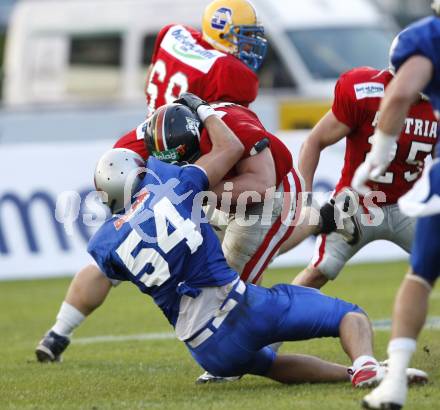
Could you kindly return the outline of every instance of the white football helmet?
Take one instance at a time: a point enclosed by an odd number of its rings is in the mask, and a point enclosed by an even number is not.
[[[431,4],[431,8],[435,11],[436,14],[440,15],[440,0],[433,0]]]
[[[141,180],[141,175],[145,170],[145,162],[142,157],[132,150],[121,148],[116,148],[108,151],[100,158],[97,164],[94,175],[94,179],[96,190],[104,193],[102,200],[110,209],[113,214],[119,213],[131,204],[131,199],[137,188]]]

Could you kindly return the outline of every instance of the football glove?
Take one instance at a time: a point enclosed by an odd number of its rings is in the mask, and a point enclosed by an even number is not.
[[[207,102],[203,100],[199,97],[191,93],[182,93],[178,99],[173,102],[175,102],[186,106],[196,113],[199,117],[203,123],[208,117],[212,115],[216,115],[215,111]]]

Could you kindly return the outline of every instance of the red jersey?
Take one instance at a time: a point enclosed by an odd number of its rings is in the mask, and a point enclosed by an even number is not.
[[[276,170],[276,181],[278,186],[284,177],[293,167],[293,162],[291,154],[287,147],[275,136],[267,131],[261,123],[255,113],[248,109],[238,105],[227,103],[220,103],[213,106],[227,126],[233,131],[243,144],[245,149],[242,159],[248,157],[253,146],[258,142],[265,137],[269,139],[270,143],[269,147],[273,156]],[[144,122],[117,141],[113,148],[124,148],[133,150],[145,159],[149,156],[144,143],[145,122]],[[204,128],[201,134],[200,145],[200,150],[202,155],[207,153],[213,148],[207,132]],[[236,174],[233,168],[224,178],[231,178]]]
[[[232,55],[218,51],[202,39],[202,33],[190,27],[181,25],[168,25],[161,30],[157,37],[151,61],[152,65],[147,90],[147,102],[151,114],[157,108],[168,103],[172,103],[183,92],[190,92],[209,102],[220,101],[232,102],[247,106],[256,99],[258,88],[258,76],[241,61]]]
[[[346,149],[343,169],[341,177],[336,187],[336,193],[345,187],[350,187],[354,173],[360,164],[364,162],[367,154],[371,148],[371,138],[374,133],[374,129],[378,122],[380,101],[384,94],[384,90],[393,77],[391,73],[385,70],[381,71],[368,67],[352,69],[340,76],[335,88],[335,95],[332,110],[338,120],[348,126],[351,130],[346,139]],[[437,140],[437,121],[431,104],[425,100],[420,100],[411,107],[403,129],[398,141],[396,154],[386,172],[377,179],[368,181],[368,185],[375,191],[383,191],[386,196],[386,202],[377,205],[383,205],[396,203],[399,197],[409,191],[420,175],[423,167],[423,162],[427,155],[431,153]]]

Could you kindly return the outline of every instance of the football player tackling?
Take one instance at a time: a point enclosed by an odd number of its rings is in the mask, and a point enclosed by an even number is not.
[[[258,90],[258,79],[255,72],[260,66],[266,53],[266,41],[263,36],[264,30],[251,3],[246,0],[214,0],[205,9],[202,20],[202,32],[184,25],[172,25],[164,27],[158,35],[147,77],[146,94],[150,116],[159,106],[173,101],[184,91],[195,92],[207,101],[225,101],[236,102],[246,106],[255,100]],[[103,303],[112,287],[112,282],[106,278],[95,264],[90,264],[82,269],[74,276],[57,316],[55,323],[38,345],[36,349],[37,360],[44,362],[61,360],[61,355],[69,344],[72,333],[93,311]],[[142,124],[137,131],[129,134],[118,142],[117,146],[124,146],[128,137],[129,144],[136,143],[136,138],[144,150]]]
[[[418,217],[411,255],[411,267],[398,292],[394,307],[391,341],[388,346],[389,364],[389,373],[380,386],[364,398],[362,406],[372,409],[399,409],[406,403],[407,387],[404,373],[413,353],[416,349],[416,340],[426,319],[429,294],[440,273],[440,163],[437,158],[410,192],[399,201],[403,212],[407,212]],[[365,194],[368,190],[365,185],[367,179],[381,174],[388,168],[391,149],[401,129],[411,104],[423,93],[429,97],[438,115],[440,108],[440,18],[436,16],[423,19],[409,26],[398,35],[391,54],[391,61],[397,73],[386,92],[380,108],[381,116],[374,136],[372,149],[366,160],[357,170],[352,183],[354,188]],[[440,0],[434,0],[431,5],[438,16],[440,13]]]
[[[197,114],[207,130],[212,143],[212,149],[191,165],[180,167],[165,163],[151,157],[143,167],[142,158],[132,151],[121,149],[109,151],[99,160],[95,173],[96,188],[107,194],[106,200],[115,216],[105,222],[89,243],[88,249],[102,271],[111,279],[132,281],[142,292],[151,295],[175,329],[177,338],[184,342],[195,359],[206,371],[225,377],[248,373],[264,376],[285,383],[349,380],[347,368],[312,357],[299,355],[278,355],[267,345],[284,340],[302,340],[318,337],[340,337],[343,348],[353,362],[352,377],[358,386],[374,383],[383,378],[384,370],[372,356],[372,334],[369,320],[359,307],[341,300],[328,297],[314,289],[289,285],[278,285],[268,289],[244,283],[225,260],[217,237],[201,211],[202,201],[206,190],[217,185],[243,154],[244,146],[209,105],[202,103],[196,107]]]

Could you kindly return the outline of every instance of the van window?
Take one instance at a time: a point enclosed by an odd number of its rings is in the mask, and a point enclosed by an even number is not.
[[[301,56],[312,76],[316,79],[333,79],[338,77],[342,72],[358,66],[372,66],[376,68],[386,68],[388,64],[388,50],[394,35],[391,31],[376,27],[357,27],[339,28],[333,27],[302,30],[296,30],[288,31],[288,36]]]
[[[105,35],[101,34],[100,35],[90,36],[74,36],[70,38],[70,65],[104,66],[121,66],[121,48],[122,40],[120,35],[114,34]]]
[[[144,36],[142,43],[142,65],[147,68],[149,64],[150,64],[154,48],[154,46],[156,39],[158,33],[151,33],[153,34],[148,34]]]
[[[98,98],[116,96],[120,92],[121,85],[122,43],[122,38],[121,34],[113,33],[98,33],[100,34],[74,35],[70,36],[69,40],[70,44],[69,63],[66,79],[66,90],[68,94],[79,95],[83,97]]]
[[[259,79],[261,88],[295,88],[296,85],[290,75],[283,62],[280,58],[277,51],[272,47],[269,40],[267,54],[265,58],[264,62],[258,74]]]
[[[140,69],[139,68],[139,73],[137,81],[137,85],[140,90],[144,90],[146,81],[146,74],[148,66],[150,65],[156,39],[158,33],[152,33],[144,36],[142,42],[141,61],[139,65]]]

